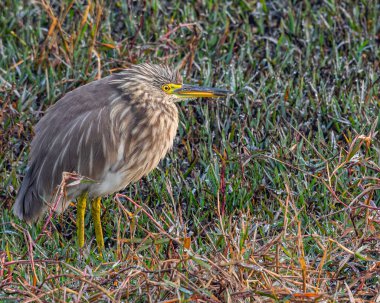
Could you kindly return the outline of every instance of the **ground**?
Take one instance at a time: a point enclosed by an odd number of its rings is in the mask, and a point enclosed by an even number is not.
[[[379,138],[380,72],[380,4],[376,1],[279,1],[95,1],[38,1],[4,0],[0,5],[0,302],[55,302],[380,302],[380,149]],[[155,171],[120,194],[103,199],[102,216],[106,247],[102,259],[97,252],[90,212],[86,215],[86,243],[82,252],[77,248],[75,233],[75,203],[61,216],[47,216],[36,224],[28,225],[13,216],[11,209],[25,169],[34,125],[42,116],[44,111],[67,92],[79,86],[139,62],[167,63],[180,69],[186,83],[218,86],[231,89],[235,94],[227,99],[190,101],[179,104],[181,122],[173,149]]]

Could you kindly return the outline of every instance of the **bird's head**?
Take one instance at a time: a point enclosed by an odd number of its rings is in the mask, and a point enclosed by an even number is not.
[[[214,88],[183,84],[181,76],[178,71],[172,69],[165,65],[159,65],[144,63],[143,64],[135,65],[126,70],[122,74],[122,81],[119,80],[120,85],[119,87],[127,94],[134,95],[136,100],[144,98],[154,99],[166,102],[177,102],[186,99],[191,99],[199,97],[216,97],[225,96],[231,93],[230,91],[222,89]]]

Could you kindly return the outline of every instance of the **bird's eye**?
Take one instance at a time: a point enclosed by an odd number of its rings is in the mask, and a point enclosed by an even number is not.
[[[162,88],[165,92],[168,92],[170,89],[169,85],[163,85]]]

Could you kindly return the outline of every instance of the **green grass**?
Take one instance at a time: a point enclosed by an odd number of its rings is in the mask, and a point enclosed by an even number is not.
[[[377,302],[380,298],[380,178],[379,110],[380,100],[380,4],[376,1],[270,1],[235,1],[231,4],[215,1],[162,2],[158,1],[99,1],[88,6],[76,0],[49,3],[4,0],[0,7],[0,302],[100,302]],[[47,218],[31,227],[14,217],[11,210],[26,165],[33,125],[40,119],[44,111],[67,92],[83,84],[136,63],[147,61],[167,63],[180,68],[186,82],[231,88],[236,93],[225,100],[196,100],[179,105],[181,121],[174,148],[156,170],[140,182],[125,189],[122,196],[111,196],[103,200],[103,224],[107,249],[103,260],[99,260],[89,211],[86,217],[86,242],[83,252],[78,251],[75,240],[75,206],[45,225]]]

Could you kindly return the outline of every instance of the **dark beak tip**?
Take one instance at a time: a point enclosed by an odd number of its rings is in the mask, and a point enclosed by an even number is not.
[[[210,92],[214,94],[216,98],[217,97],[223,97],[228,96],[233,94],[233,92],[229,90],[225,89],[214,88],[210,88]]]
[[[234,92],[233,92],[229,90],[227,90],[221,89],[220,92],[216,92],[216,95],[219,96],[229,96],[234,95]]]

